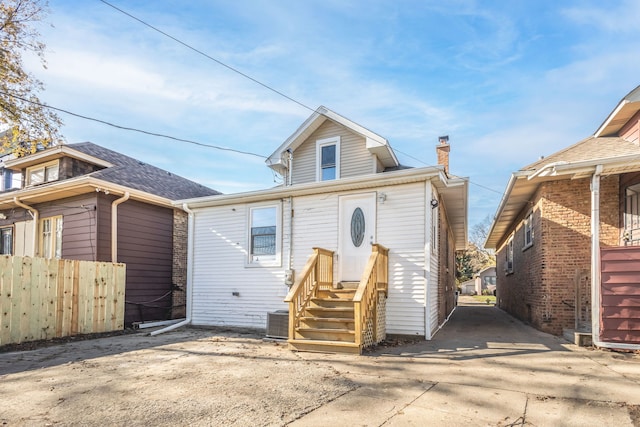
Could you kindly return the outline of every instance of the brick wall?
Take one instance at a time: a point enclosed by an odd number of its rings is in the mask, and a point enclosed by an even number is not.
[[[576,271],[590,271],[591,251],[591,203],[590,178],[583,179],[552,181],[541,184],[531,203],[520,215],[513,230],[514,271],[510,274],[505,273],[506,251],[506,239],[497,253],[498,305],[516,317],[545,332],[560,335],[564,328],[573,328],[575,320],[575,299]],[[617,246],[619,237],[619,176],[602,177],[600,210],[601,222],[601,245],[606,246]],[[523,221],[528,212],[533,212],[533,245],[525,250]]]
[[[439,259],[438,307],[438,323],[442,324],[454,308],[456,287],[455,282],[455,272],[456,268],[455,261],[455,244],[446,218],[446,212],[441,200],[439,207],[440,211],[438,217],[440,222],[438,227]]]
[[[188,248],[187,239],[188,215],[184,211],[178,210],[174,210],[173,223],[173,257],[172,280],[173,285],[172,302],[172,317],[173,319],[186,317],[186,295],[187,273],[187,252]]]

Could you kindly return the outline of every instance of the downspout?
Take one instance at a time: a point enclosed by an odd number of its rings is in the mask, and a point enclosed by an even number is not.
[[[118,255],[118,240],[117,233],[118,211],[118,205],[128,200],[130,196],[129,192],[125,192],[122,197],[113,201],[111,207],[111,261],[114,263],[118,262],[117,253]]]
[[[190,324],[192,320],[193,284],[193,277],[194,235],[194,225],[195,221],[194,216],[194,212],[190,209],[186,203],[183,203],[182,208],[188,215],[187,251],[187,260],[186,297],[186,318],[178,323],[166,327],[152,332],[148,335],[153,336],[176,329],[183,326]]]
[[[592,177],[591,190],[591,275],[592,325],[592,344],[598,347],[617,349],[636,350],[640,350],[640,345],[636,344],[602,342],[600,339],[600,333],[601,277],[600,238],[599,239],[600,227],[600,214],[599,210],[600,200],[600,179],[603,167],[598,164]]]
[[[33,229],[33,256],[39,255],[38,247],[37,243],[38,239],[38,228],[39,214],[38,210],[30,206],[25,204],[18,199],[18,197],[14,197],[13,201],[17,205],[29,211],[34,220]]]

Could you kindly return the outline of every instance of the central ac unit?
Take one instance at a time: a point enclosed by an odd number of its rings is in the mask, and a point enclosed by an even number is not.
[[[289,314],[287,310],[279,310],[267,313],[267,321],[266,336],[270,338],[284,339],[288,339],[288,332]]]

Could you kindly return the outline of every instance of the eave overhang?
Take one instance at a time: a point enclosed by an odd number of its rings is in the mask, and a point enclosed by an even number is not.
[[[547,165],[537,170],[519,171],[512,174],[491,226],[484,247],[491,249],[497,249],[500,244],[504,242],[507,235],[514,227],[514,223],[522,212],[526,208],[533,202],[533,198],[538,187],[541,183],[548,181],[586,178],[592,176],[598,165],[602,166],[601,175],[605,176],[640,171],[640,155],[629,155],[616,157],[574,162],[559,162]]]
[[[172,200],[142,191],[103,180],[88,176],[82,177],[59,181],[18,190],[7,191],[0,193],[0,211],[19,207],[14,200],[15,198],[24,203],[34,205],[53,201],[84,194],[95,192],[102,192],[121,196],[128,192],[131,200],[135,200],[159,206],[173,208]]]
[[[327,120],[331,120],[346,127],[356,133],[364,137],[366,141],[366,147],[372,154],[376,155],[382,164],[386,167],[395,167],[399,166],[399,162],[388,141],[384,138],[348,119],[330,110],[323,106],[321,106],[309,116],[297,130],[267,158],[266,162],[267,166],[282,175],[287,169],[284,158],[284,154],[287,149],[294,151],[306,140]]]
[[[43,163],[65,157],[69,157],[84,161],[92,164],[104,167],[110,167],[114,165],[101,159],[76,150],[66,145],[59,145],[29,155],[5,161],[5,166],[6,168],[18,171],[25,168]]]
[[[315,182],[242,193],[210,196],[176,201],[172,204],[177,208],[181,208],[185,203],[189,209],[194,210],[243,203],[252,203],[300,196],[333,193],[355,190],[373,190],[385,186],[431,181],[438,191],[444,204],[447,217],[454,235],[456,251],[466,248],[467,240],[468,178],[447,178],[442,166],[431,167],[407,169],[384,173],[372,174],[332,181]]]

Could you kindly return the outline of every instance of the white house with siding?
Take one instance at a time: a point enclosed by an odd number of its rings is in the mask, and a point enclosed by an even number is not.
[[[188,317],[185,322],[200,325],[266,328],[269,313],[289,309],[289,339],[351,342],[359,327],[353,325],[353,308],[340,308],[325,301],[329,295],[352,299],[366,280],[362,275],[372,262],[372,252],[388,249],[384,272],[376,269],[379,297],[373,296],[378,306],[367,305],[369,311],[377,316],[378,325],[369,325],[369,332],[422,336],[429,340],[454,308],[455,292],[455,251],[465,247],[467,239],[467,179],[448,175],[449,143],[444,138],[437,147],[440,166],[418,168],[402,168],[386,139],[321,106],[267,159],[267,165],[283,177],[283,185],[262,191],[197,198],[178,202],[189,214]],[[319,287],[296,311],[301,324],[292,325],[292,295],[310,273]],[[308,270],[315,248],[326,250],[330,279],[320,279]],[[334,313],[319,320],[303,310],[314,308]],[[345,328],[337,337],[329,332]]]

